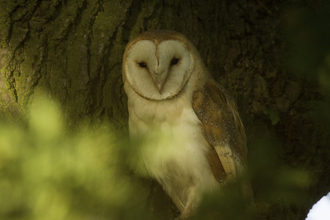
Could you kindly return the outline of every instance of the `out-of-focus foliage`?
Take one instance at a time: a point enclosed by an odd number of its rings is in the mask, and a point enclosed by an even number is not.
[[[263,112],[271,121],[271,122],[272,125],[276,125],[279,121],[280,120],[279,116],[277,112],[273,111],[270,109],[264,109]]]
[[[286,26],[285,33],[287,46],[290,51],[290,58],[288,63],[293,71],[297,74],[302,75],[306,75],[310,77],[318,78],[317,70],[326,62],[326,58],[330,52],[330,44],[329,37],[330,39],[329,18],[330,7],[329,3],[323,3],[323,5],[317,4],[314,10],[309,8],[289,9],[285,15]]]
[[[289,9],[285,15],[286,26],[285,33],[287,46],[289,50],[289,59],[286,60],[291,72],[298,76],[303,77],[314,84],[314,90],[319,94],[316,98],[312,96],[313,101],[307,103],[311,108],[311,114],[315,119],[323,133],[327,138],[325,140],[329,140],[330,132],[330,68],[330,5],[329,1],[315,1],[313,4],[314,8]],[[310,158],[316,162],[312,163],[306,163],[313,174],[313,185],[309,189],[309,204],[319,198],[321,192],[325,194],[330,190],[326,188],[329,182],[325,176],[328,172],[329,150],[328,152],[329,142],[324,140],[325,144],[315,145],[310,146]],[[312,152],[318,152],[317,154]]]
[[[23,124],[13,124],[9,122],[0,122],[0,219],[12,220],[17,219],[50,220],[73,219],[145,219],[143,208],[147,194],[136,179],[130,175],[124,162],[128,152],[127,138],[109,125],[105,124],[91,125],[81,125],[73,130],[69,129],[64,121],[59,106],[45,98],[37,98],[27,115],[28,122]]]
[[[127,169],[127,162],[131,165],[137,164],[137,154],[128,145],[126,137],[109,125],[105,124],[88,125],[83,124],[73,129],[69,129],[63,118],[61,111],[57,104],[44,98],[37,98],[27,114],[27,123],[20,124],[7,122],[2,122],[0,126],[0,219],[14,220],[19,219],[52,219],[56,220],[65,219],[84,219],[88,220],[101,219],[151,219],[156,213],[151,216],[149,212],[147,198],[149,192],[141,182]],[[280,168],[274,148],[267,142],[258,144],[252,154],[254,158],[250,172],[236,181],[218,191],[204,197],[195,219],[251,219],[259,213],[260,203],[263,208],[273,201],[279,199],[297,198],[297,193],[294,189],[303,187],[308,183],[306,175],[300,172]],[[253,185],[256,186],[256,206],[247,206],[240,192],[241,183],[246,180],[252,178]]]
[[[301,9],[289,10],[286,14],[285,20],[287,25],[285,30],[286,41],[290,52],[288,63],[291,69],[296,75],[303,76],[318,84],[324,97],[322,101],[316,101],[310,104],[314,107],[314,115],[329,128],[330,118],[329,112],[330,108],[330,29],[329,27],[330,23],[330,3],[326,2],[321,5],[318,4],[315,10],[305,8]]]
[[[236,220],[263,219],[267,216],[272,216],[268,213],[274,213],[273,219],[277,219],[277,212],[281,211],[281,206],[294,205],[298,206],[305,202],[306,188],[312,183],[308,172],[283,166],[277,151],[278,147],[275,141],[265,139],[254,142],[250,153],[251,157],[248,171],[236,181],[214,193],[206,195],[202,203],[196,219],[227,219]],[[245,203],[240,190],[243,182],[251,180],[254,192],[255,200],[253,205]]]

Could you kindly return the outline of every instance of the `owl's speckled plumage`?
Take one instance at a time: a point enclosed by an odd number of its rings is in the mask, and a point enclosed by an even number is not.
[[[123,74],[124,88],[128,98],[129,122],[130,136],[132,140],[145,139],[145,143],[139,150],[139,154],[150,175],[162,185],[180,211],[182,219],[188,217],[198,202],[202,193],[212,190],[229,179],[236,177],[246,165],[247,150],[244,129],[235,104],[223,88],[216,84],[207,71],[197,50],[191,42],[183,35],[173,31],[155,31],[143,33],[130,41],[126,48],[123,60]],[[251,187],[245,186],[245,193],[246,197],[252,198]]]

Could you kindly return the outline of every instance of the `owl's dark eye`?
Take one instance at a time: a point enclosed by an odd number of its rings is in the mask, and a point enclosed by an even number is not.
[[[147,66],[145,62],[140,62],[138,63],[141,68],[146,68],[146,66]]]
[[[178,63],[179,59],[173,58],[171,61],[171,65],[176,65]]]

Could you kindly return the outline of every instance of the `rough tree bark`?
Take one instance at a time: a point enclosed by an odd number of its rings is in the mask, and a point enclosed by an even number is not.
[[[185,1],[157,0],[134,1],[126,0],[0,0],[0,106],[2,118],[20,118],[23,110],[32,103],[35,95],[44,92],[60,101],[70,123],[74,125],[82,119],[98,119],[110,121],[125,129],[128,117],[125,94],[122,87],[121,72],[122,55],[125,47],[130,38],[143,31],[155,29],[173,29],[185,34],[197,47],[209,70],[217,81],[230,91],[237,100],[250,142],[259,137],[257,126],[279,140],[279,150],[282,163],[291,167],[297,167],[310,171],[315,179],[314,185],[309,189],[307,204],[299,208],[288,206],[278,208],[263,215],[264,219],[304,219],[311,205],[330,190],[329,165],[329,154],[326,147],[328,139],[320,126],[311,118],[309,101],[322,98],[316,87],[288,72],[282,57],[285,51],[281,37],[281,30],[285,5],[282,1],[258,0],[254,1],[239,0],[227,1],[209,0],[205,1],[189,0]],[[157,195],[152,197],[158,205],[156,210],[168,204],[160,200],[166,197],[159,188],[153,187]],[[273,123],[266,115],[267,110],[278,116],[278,123]]]

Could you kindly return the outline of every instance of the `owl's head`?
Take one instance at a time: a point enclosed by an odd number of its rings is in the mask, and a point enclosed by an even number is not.
[[[134,90],[138,94],[146,99],[159,100],[167,99],[175,96],[184,88],[194,69],[196,59],[194,54],[196,50],[191,42],[184,36],[178,32],[170,31],[153,31],[142,33],[130,41],[126,48],[123,59],[123,76]]]

